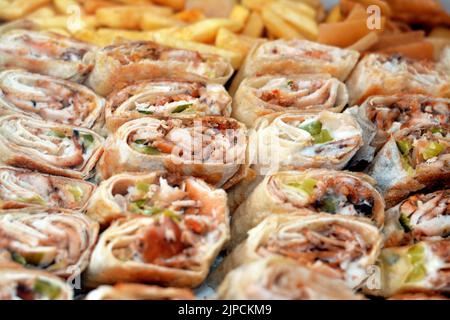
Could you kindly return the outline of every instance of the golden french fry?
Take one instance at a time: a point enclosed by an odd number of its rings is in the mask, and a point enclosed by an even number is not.
[[[278,5],[285,8],[285,10],[289,11],[292,10],[297,12],[298,14],[310,17],[311,19],[315,20],[317,15],[317,10],[309,5],[302,2],[297,2],[290,0],[279,0]]]
[[[258,38],[262,36],[264,32],[264,24],[263,20],[261,16],[258,12],[255,11],[251,13],[246,25],[245,26],[242,32],[242,34],[248,36]]]
[[[176,10],[180,10],[184,8],[185,4],[185,0],[153,0],[154,3],[165,6],[170,7]]]
[[[169,17],[159,15],[151,13],[146,13],[142,15],[140,22],[140,28],[143,30],[154,30],[171,27],[178,26],[183,26],[184,24],[182,21]]]
[[[0,3],[0,19],[5,20],[13,20],[21,18],[30,13],[36,9],[49,3],[52,0],[2,0]]]
[[[377,32],[373,31],[372,31],[360,39],[355,43],[347,48],[348,49],[357,50],[355,51],[363,52],[368,50],[376,44],[379,40],[379,36]]]
[[[193,10],[184,10],[174,15],[173,14],[173,18],[180,20],[187,23],[193,23],[205,19],[205,15],[204,14],[201,10],[195,9],[191,9]]]
[[[99,37],[96,31],[88,29],[80,29],[71,34],[75,39],[89,43],[102,47],[112,44],[111,40]]]
[[[82,2],[83,7],[83,11],[87,14],[95,14],[96,11],[101,8],[118,6],[117,5],[117,3],[110,2],[109,0],[88,0]]]
[[[245,7],[241,5],[235,5],[230,15],[230,20],[234,21],[240,25],[242,30],[245,25],[250,15],[250,10]]]
[[[42,18],[47,17],[52,17],[56,15],[56,13],[53,7],[49,5],[47,5],[36,10],[27,15],[27,18],[40,17]]]
[[[200,10],[208,17],[225,18],[229,17],[234,5],[237,3],[237,0],[186,0],[185,9],[196,9]]]
[[[77,1],[73,0],[53,0],[53,4],[56,9],[58,13],[65,15],[70,13],[71,7],[79,6],[79,4]]]
[[[213,43],[220,28],[224,28],[228,29],[232,31],[238,31],[241,26],[237,23],[229,19],[217,18],[209,18],[184,27],[178,29],[174,34],[174,36],[180,39],[199,42],[206,43]]]
[[[125,29],[140,29],[141,18],[146,14],[153,14],[167,17],[172,14],[172,9],[165,7],[156,6],[148,5],[133,5],[128,6],[121,6],[109,7],[101,8],[96,11],[96,17],[100,25],[112,28]]]
[[[41,17],[35,17],[30,19],[37,24],[41,29],[53,29],[51,28],[71,30],[71,24],[70,20],[74,18],[66,15],[66,16]],[[97,25],[97,19],[93,16],[85,16],[78,18],[81,20],[77,23],[81,26],[77,29],[90,28],[95,28]]]
[[[221,28],[218,33],[216,38],[215,45],[216,47],[221,48],[227,50],[238,52],[244,56],[246,56],[251,49],[259,40],[255,38],[236,34],[224,28]]]
[[[312,18],[306,15],[303,15],[295,11],[291,10],[287,10],[285,6],[284,7],[282,3],[274,2],[267,7],[275,14],[279,16],[284,20],[293,26],[303,35],[308,39],[312,40],[316,40],[319,32],[317,22]]]
[[[342,21],[343,19],[339,5],[335,5],[330,11],[325,21],[327,23],[334,23]]]
[[[50,28],[45,31],[48,31],[53,32],[61,35],[69,37],[71,36],[70,32],[67,31],[67,30],[60,28]]]
[[[242,5],[248,8],[253,10],[257,10],[261,11],[266,5],[274,1],[275,0],[242,0]]]
[[[229,60],[234,68],[238,69],[242,63],[244,58],[242,54],[228,50],[221,49],[214,46],[176,38],[169,32],[154,32],[152,35],[152,40],[157,43],[171,47],[195,51],[206,54],[213,54],[221,56]]]
[[[301,39],[305,37],[296,29],[286,22],[284,21],[282,17],[275,13],[268,7],[265,7],[262,12],[262,18],[266,27],[271,35],[277,38],[288,39]]]
[[[436,27],[430,32],[429,37],[432,38],[439,38],[450,39],[450,28]]]

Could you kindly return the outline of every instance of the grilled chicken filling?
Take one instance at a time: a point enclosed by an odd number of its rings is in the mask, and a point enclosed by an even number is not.
[[[290,180],[286,182],[273,176],[269,181],[270,192],[282,202],[288,203],[297,208],[308,208],[320,212],[327,212],[333,214],[339,213],[344,215],[357,216],[372,217],[374,210],[374,203],[373,190],[370,189],[357,179],[349,176],[343,177],[337,177],[322,176],[318,179],[308,178],[301,181]]]
[[[227,64],[217,57],[208,56],[210,57],[202,56],[200,53],[193,51],[165,47],[149,42],[135,42],[122,45],[106,47],[105,49],[108,55],[118,61],[123,65],[126,65],[146,60],[152,61],[171,62],[175,65],[179,63],[185,66],[186,71],[210,78],[226,76],[227,70]]]
[[[336,50],[330,53],[327,48],[317,45],[311,44],[311,48],[306,48],[302,43],[298,43],[294,41],[288,42],[277,41],[269,43],[263,45],[258,49],[257,54],[264,58],[278,58],[280,57],[291,58],[320,60],[328,62],[332,62],[335,58],[334,55],[340,55],[339,50]]]
[[[41,118],[55,122],[80,126],[83,122],[97,107],[97,98],[93,95],[89,96],[88,92],[76,90],[67,83],[42,76],[26,73],[11,73],[3,80],[3,84],[0,87],[0,98],[6,102],[22,110],[26,113],[31,113],[38,114]]]
[[[409,171],[414,169],[418,166],[425,163],[429,164],[441,161],[443,162],[442,167],[445,168],[449,166],[448,159],[444,159],[450,152],[450,138],[447,126],[442,126],[436,127],[430,126],[416,128],[406,134],[400,135],[396,137],[397,145],[402,156],[402,163],[405,169]]]
[[[0,220],[0,251],[9,252],[11,260],[28,267],[32,268],[43,269],[52,272],[77,272],[76,267],[81,258],[89,248],[91,239],[89,239],[90,227],[89,223],[84,216],[72,214],[44,213],[36,213],[31,215],[27,214],[16,216],[9,214],[5,214]]]
[[[312,266],[317,266],[322,268],[331,275],[343,278],[348,266],[352,262],[356,261],[368,253],[371,249],[371,245],[364,242],[361,234],[336,223],[332,225],[319,226],[307,228],[297,228],[295,225],[282,228],[278,233],[271,235],[265,244],[262,244],[258,250],[263,255],[266,253],[279,254],[296,260],[305,265]]]
[[[61,288],[56,284],[50,282],[45,279],[37,278],[35,279],[31,278],[29,279],[23,278],[19,279],[13,279],[2,281],[0,281],[0,300],[51,300],[59,298],[62,292]]]
[[[37,154],[40,159],[55,166],[66,168],[82,168],[95,150],[94,146],[99,143],[91,133],[78,130],[74,130],[56,126],[38,127],[31,120],[19,118],[12,118],[4,122],[0,128],[1,133],[14,148],[26,149]]]
[[[450,191],[448,190],[428,194],[414,195],[401,204],[400,209],[400,223],[406,232],[411,232],[415,238],[419,238],[422,236],[431,237],[435,236],[440,237],[448,237],[450,234]]]
[[[0,198],[4,205],[9,201],[23,203],[27,204],[42,205],[50,207],[56,207],[72,209],[79,208],[84,204],[86,198],[89,194],[85,187],[79,182],[64,180],[58,177],[42,175],[37,173],[27,172],[20,172],[4,169],[0,169]]]
[[[137,230],[130,231],[128,243],[121,243],[114,247],[113,254],[122,261],[132,260],[164,266],[185,269],[197,268],[201,263],[198,259],[198,247],[212,241],[220,236],[218,225],[225,222],[225,217],[221,209],[214,206],[214,202],[208,186],[198,182],[193,177],[182,180],[171,177],[167,178],[161,177],[158,183],[139,182],[131,186],[119,193],[115,194],[115,200],[123,209],[134,213],[153,217],[152,223]]]
[[[244,156],[245,148],[244,136],[238,127],[238,123],[232,121],[211,119],[203,121],[199,120],[194,120],[186,122],[176,119],[158,122],[154,127],[147,127],[139,129],[129,135],[128,140],[128,144],[136,151],[145,154],[153,155],[166,154],[172,154],[186,160],[193,160],[205,163],[244,163],[239,161]]]
[[[181,114],[195,114],[201,116],[215,115],[217,116],[224,115],[231,100],[229,96],[222,86],[213,84],[207,85],[203,85],[199,83],[175,82],[144,82],[141,84],[133,85],[124,89],[111,98],[110,102],[113,114],[118,114],[137,113],[146,115],[167,116]]]
[[[340,82],[336,79],[316,80],[295,80],[284,78],[278,78],[270,81],[265,85],[259,89],[255,89],[255,94],[262,100],[270,104],[274,110],[282,110],[285,108],[292,108],[302,110],[314,109],[320,107],[321,110],[330,109],[336,107]]]

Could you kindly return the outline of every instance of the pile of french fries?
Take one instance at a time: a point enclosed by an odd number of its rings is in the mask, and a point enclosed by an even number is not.
[[[0,20],[9,21],[20,19],[32,19],[42,30],[50,30],[101,46],[105,46],[123,41],[136,40],[151,40],[164,45],[220,55],[229,59],[236,69],[241,65],[247,53],[261,38],[276,39],[306,39],[336,46],[353,48],[362,52],[369,51],[397,52],[404,53],[413,57],[428,58],[436,54],[436,47],[442,47],[450,38],[450,29],[440,27],[433,29],[427,38],[424,31],[412,31],[408,25],[408,21],[415,22],[418,12],[427,13],[432,24],[446,25],[448,17],[435,0],[343,0],[327,14],[319,0],[118,0],[0,0]],[[372,5],[377,5],[381,10],[381,28],[373,31],[367,27],[367,8]]]
[[[42,30],[50,30],[101,46],[105,46],[125,40],[150,40],[169,46],[195,50],[200,52],[217,54],[230,59],[235,68],[239,68],[247,53],[261,37],[290,39],[303,38],[316,41],[318,34],[318,23],[325,15],[320,0],[199,0],[84,0],[0,0],[0,19],[6,21],[21,19],[32,19]]]
[[[319,25],[318,42],[331,45],[350,48],[363,52],[399,53],[416,59],[432,59],[437,57],[442,47],[450,43],[450,18],[438,1],[434,0],[341,0],[339,4],[330,10],[324,22]],[[380,11],[379,28],[370,28],[367,22],[374,13],[367,9],[374,4]],[[423,27],[431,30],[427,37],[424,30],[412,30],[409,23],[422,23]],[[429,19],[422,19],[427,15]]]

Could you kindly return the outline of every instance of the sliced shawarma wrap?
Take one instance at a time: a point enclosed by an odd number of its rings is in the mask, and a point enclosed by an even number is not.
[[[341,215],[318,214],[305,209],[291,214],[271,215],[257,226],[248,232],[248,238],[233,250],[231,254],[226,257],[219,269],[218,273],[225,274],[240,265],[270,256],[280,256],[292,259],[304,266],[333,278],[344,280],[350,288],[359,287],[368,276],[367,269],[376,262],[383,240],[382,234],[377,227],[360,219]]]
[[[450,191],[449,189],[426,194],[418,194],[411,196],[386,212],[386,224],[384,230],[386,237],[386,246],[397,246],[413,244],[422,240],[434,240],[447,239],[450,234]]]
[[[79,127],[57,124],[20,115],[12,115],[0,117],[0,164],[31,169],[45,173],[81,179],[89,178],[91,172],[103,150],[103,138],[91,130]]]
[[[64,36],[52,32],[20,29],[13,29],[0,34],[0,69],[11,68],[17,68],[62,79],[79,82],[83,82],[93,67],[91,63],[84,61],[84,58],[88,52],[94,51],[96,47],[86,43]]]
[[[354,294],[352,290],[348,288],[344,282],[340,280],[328,277],[320,273],[301,266],[295,262],[289,259],[280,257],[268,257],[239,267],[234,270],[229,272],[218,289],[216,299],[237,300],[359,300],[363,298],[360,295]]]
[[[102,179],[106,179],[117,173],[126,172],[142,172],[164,170],[188,176],[196,176],[215,186],[228,188],[241,180],[246,164],[247,131],[244,125],[231,118],[217,117],[200,117],[193,119],[167,119],[143,118],[130,121],[121,126],[106,142],[105,151],[99,163],[98,170]]]
[[[110,132],[114,132],[124,123],[135,118],[152,117],[193,118],[201,116],[223,116],[228,117],[231,113],[231,98],[224,87],[219,84],[204,84],[197,82],[191,82],[176,80],[150,80],[137,82],[110,94],[105,112],[106,126]]]
[[[346,111],[354,116],[363,130],[364,145],[358,152],[352,162],[361,161],[371,162],[376,154],[384,145],[388,141],[391,134],[408,127],[416,125],[430,123],[438,126],[449,123],[450,113],[450,100],[436,98],[420,95],[396,95],[392,96],[376,96],[368,98],[363,105],[350,108]]]
[[[166,210],[182,215],[186,213],[200,215],[225,215],[227,211],[227,195],[223,190],[213,188],[202,180],[194,177],[183,177],[162,172],[154,172],[141,174],[122,174],[116,175],[101,183],[89,202],[87,209],[87,213],[90,217],[104,225],[116,219],[129,216],[144,215],[156,215]]]
[[[448,187],[450,183],[450,141],[449,124],[444,124],[439,126],[431,124],[421,124],[400,130],[392,135],[388,141],[380,151],[368,169],[368,173],[377,180],[377,185],[383,193],[388,207],[392,207],[405,198],[411,193],[430,187]]]
[[[195,81],[210,83],[225,84],[232,75],[234,71],[230,61],[217,55],[207,54],[181,49],[170,48],[153,42],[130,42],[106,47],[86,55],[84,62],[93,64],[94,68],[86,83],[99,94],[105,96],[111,93],[118,85],[134,83],[139,80],[158,79],[170,77],[171,79]]]
[[[32,206],[41,206],[74,210],[80,210],[84,208],[91,195],[95,189],[95,185],[85,181],[57,176],[48,175],[24,169],[9,167],[0,167],[0,207],[3,209],[9,209],[22,208]]]
[[[318,112],[326,110],[336,112],[341,112],[348,102],[348,93],[344,83],[326,74],[313,74],[309,75],[281,76],[273,76],[253,77],[245,79],[241,84],[234,97],[233,110],[233,117],[251,127],[255,124],[256,119],[261,116],[277,112],[300,111],[311,111]]]
[[[4,260],[16,263],[30,269],[35,269],[49,272],[60,277],[73,279],[84,271],[88,264],[90,255],[97,239],[99,228],[98,224],[83,214],[73,211],[39,208],[28,208],[13,210],[0,210],[0,251],[3,255]]]
[[[4,268],[0,266],[0,300],[73,300],[73,291],[69,284],[65,283],[62,279],[49,273],[35,270],[29,270],[22,268]]]
[[[379,54],[368,54],[359,62],[352,74],[347,81],[351,105],[363,103],[368,97],[376,95],[391,95],[400,93],[419,94],[427,95],[435,97],[450,98],[450,73],[438,63],[428,60],[415,60],[396,54],[389,55]]]
[[[375,289],[369,292],[370,294],[388,297],[400,294],[412,292],[434,293],[439,292],[448,294],[450,290],[450,248],[448,240],[442,240],[438,241],[425,241],[409,246],[386,248],[382,250],[379,260],[378,265],[381,271],[381,285],[379,289]]]
[[[60,79],[19,70],[8,70],[0,73],[0,115],[19,114],[23,114],[35,118],[62,124],[91,128],[104,111],[105,104],[105,100],[83,85]]]
[[[268,216],[294,212],[300,209],[306,209],[316,212],[326,212],[330,214],[339,214],[365,218],[380,228],[384,222],[384,200],[374,185],[375,181],[367,175],[348,172],[322,169],[280,172],[266,176],[263,180],[233,214],[232,223],[232,245],[236,245],[246,237],[249,230],[256,226]]]

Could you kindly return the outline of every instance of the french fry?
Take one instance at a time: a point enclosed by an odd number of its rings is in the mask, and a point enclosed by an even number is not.
[[[101,8],[96,11],[96,17],[100,25],[112,28],[125,29],[138,29],[140,26],[142,16],[147,13],[154,14],[166,17],[172,15],[172,9],[166,7],[162,7],[149,5],[142,6],[140,5],[130,6],[120,6]]]
[[[58,13],[65,15],[70,14],[70,9],[76,6],[79,6],[79,3],[77,1],[73,0],[53,0],[53,4],[56,9]]]
[[[174,15],[173,14],[173,18],[177,19],[186,23],[192,23],[200,21],[205,19],[205,16],[201,10],[195,9],[191,9],[193,10],[184,10]]]
[[[170,33],[158,32],[154,32],[152,35],[152,40],[157,43],[171,47],[190,50],[195,51],[206,54],[213,54],[221,56],[229,60],[234,68],[237,69],[239,68],[243,61],[244,57],[243,55],[233,51],[221,49],[214,46],[209,45],[175,38]]]
[[[245,7],[241,5],[235,5],[230,15],[229,19],[237,23],[241,26],[240,31],[244,27],[250,15],[250,10]]]
[[[325,44],[336,46],[344,48],[350,46],[371,32],[367,27],[367,23],[366,19],[360,19],[358,20],[345,21],[337,23],[325,23],[319,25],[319,31],[318,42]],[[384,28],[385,18],[381,18],[381,30],[376,32],[382,32],[383,28]]]
[[[242,5],[250,9],[255,10],[262,11],[263,8],[267,5],[274,1],[275,0],[242,0]]]
[[[364,52],[368,50],[374,46],[379,40],[379,36],[377,32],[373,31],[372,31],[352,45],[347,48],[348,49],[355,50],[360,52]]]
[[[424,41],[419,41],[411,43],[386,48],[378,52],[390,54],[394,53],[398,53],[411,58],[416,59],[427,59],[431,60],[434,59],[434,49],[433,45],[429,42],[422,40]]]
[[[170,7],[176,10],[180,10],[184,8],[185,4],[185,0],[153,0],[153,2],[159,5]]]
[[[287,39],[301,39],[305,37],[302,34],[289,24],[283,20],[283,18],[275,13],[268,7],[265,7],[262,12],[262,18],[267,29],[268,29],[269,33],[278,38]]]
[[[432,38],[440,38],[449,39],[450,41],[450,28],[436,27],[430,32],[429,37]]]
[[[366,19],[368,18],[368,15],[365,9],[362,5],[358,4],[356,4],[352,9],[351,11],[345,20],[346,21],[350,21]]]
[[[100,38],[96,31],[89,29],[80,29],[71,34],[75,39],[89,43],[102,47],[107,46],[111,44],[111,39]]]
[[[237,2],[237,0],[186,0],[185,9],[197,9],[202,11],[207,17],[224,18],[228,18],[234,6]]]
[[[36,9],[49,3],[52,0],[12,0],[14,1],[6,0],[2,0],[0,3],[0,19],[9,21],[21,18],[30,13]]]
[[[330,11],[325,21],[327,23],[333,23],[342,21],[343,19],[339,5],[335,5]]]
[[[407,32],[392,34],[384,34],[380,35],[378,43],[371,49],[375,51],[382,50],[386,48],[395,46],[404,45],[415,42],[424,40],[425,36],[424,31],[410,31],[412,32]]]
[[[152,39],[152,34],[149,32],[143,31],[125,30],[117,29],[101,28],[97,30],[97,36],[101,38],[107,39],[111,44],[116,42],[120,38],[133,41],[148,41]]]
[[[71,36],[70,32],[67,31],[67,30],[60,28],[50,28],[45,31],[48,31],[53,32],[61,35],[69,37]]]
[[[448,46],[450,45],[450,38],[439,38],[429,37],[424,40],[429,43],[433,46],[434,55],[434,59],[436,60],[438,60],[441,58],[441,54],[444,49]]]
[[[390,16],[392,15],[392,11],[391,8],[387,2],[382,0],[352,0],[359,3],[365,6],[366,7],[373,5],[376,6],[381,9],[381,14],[384,16]]]
[[[142,15],[140,22],[140,28],[143,30],[154,30],[171,27],[179,26],[183,26],[185,24],[184,23],[176,19],[151,13],[146,13]]]
[[[216,38],[215,45],[216,47],[232,51],[238,52],[245,57],[255,44],[261,40],[255,38],[236,34],[224,28],[221,28],[218,33]]]
[[[28,15],[27,14],[27,18],[33,18],[33,17],[37,18],[52,17],[56,15],[56,11],[55,10],[51,5],[47,5],[47,6],[42,7],[34,11]]]
[[[234,21],[228,19],[218,18],[209,18],[184,27],[178,29],[174,34],[177,38],[184,40],[206,43],[213,43],[220,28],[225,28],[235,32],[240,29],[240,25]]]
[[[83,11],[87,14],[95,14],[96,11],[101,8],[112,7],[117,6],[117,3],[110,2],[109,0],[87,0],[82,2]]]
[[[289,9],[285,7],[282,3],[278,2],[274,2],[268,6],[273,13],[281,17],[286,21],[296,28],[299,32],[307,38],[314,41],[317,37],[319,32],[317,23],[314,19],[307,15],[303,15],[298,12]]]
[[[278,2],[280,6],[284,6],[287,10],[291,10],[296,11],[299,15],[306,16],[310,17],[311,19],[315,20],[317,15],[317,10],[310,6],[302,2],[297,2],[289,0],[279,0]]]
[[[263,20],[261,16],[258,12],[254,11],[250,14],[250,16],[242,32],[242,34],[248,36],[258,38],[262,36],[264,32],[264,24]]]

